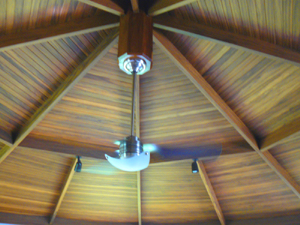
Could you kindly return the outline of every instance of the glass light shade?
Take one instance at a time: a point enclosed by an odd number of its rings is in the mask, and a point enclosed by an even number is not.
[[[135,171],[139,171],[144,169],[148,167],[150,160],[150,153],[146,152],[142,152],[141,154],[137,155],[137,154],[127,158],[114,158],[109,156],[105,154],[106,159],[108,160],[110,164],[119,169],[124,171],[128,171],[130,172]]]

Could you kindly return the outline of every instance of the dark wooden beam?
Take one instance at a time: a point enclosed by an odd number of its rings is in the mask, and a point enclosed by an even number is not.
[[[54,40],[62,38],[88,33],[102,30],[119,26],[119,17],[106,13],[104,14],[87,18],[77,21],[72,21],[67,23],[59,24],[51,26],[44,28],[39,28],[16,34],[1,35],[0,40],[0,51],[5,51],[30,45]]]
[[[51,225],[53,224],[56,217],[59,209],[66,193],[75,172],[75,167],[77,163],[77,159],[75,157],[74,159],[71,166],[68,174],[64,185],[63,187],[57,203],[54,211],[50,220],[49,224]]]
[[[169,1],[163,0],[158,0],[149,8],[148,13],[150,15],[154,16],[170,11],[175,9],[186,5],[196,1],[197,0],[167,0]]]
[[[275,159],[270,157],[266,157],[260,150],[254,136],[247,127],[214,90],[198,72],[191,64],[180,52],[168,39],[158,32],[154,30],[154,41],[170,58],[178,67],[195,85],[202,93],[230,123],[241,135],[248,143],[257,153],[270,167],[293,192],[300,198],[300,193],[298,189],[294,187],[293,182],[294,182],[285,170],[277,163]]]
[[[227,221],[227,225],[258,225],[262,224],[267,225],[299,225],[300,218],[300,214],[296,215],[290,215],[286,216],[265,218],[244,220]],[[0,212],[0,221],[3,223],[15,224],[34,225],[48,225],[48,218],[45,216],[35,216],[16,214]],[[136,222],[128,223],[115,223],[107,221],[103,222],[91,221],[75,220],[57,217],[54,225],[105,225],[109,224],[110,225],[136,225]],[[219,220],[214,220],[212,221],[202,222],[198,221],[189,223],[185,223],[183,224],[196,225],[219,225]],[[144,222],[144,225],[162,225],[165,223],[149,222]],[[184,225],[181,223],[176,223],[176,225]],[[170,223],[167,224],[170,225]]]
[[[138,13],[139,11],[139,1],[137,0],[131,0],[132,9],[134,13]]]
[[[287,48],[277,45],[255,38],[214,28],[204,25],[189,21],[180,20],[180,19],[166,15],[158,17],[153,17],[154,27],[165,30],[170,31],[189,36],[203,39],[218,43],[235,48],[261,55],[272,59],[281,60],[295,65],[300,67],[300,52]]]
[[[77,84],[79,80],[84,77],[87,72],[98,63],[101,58],[117,43],[118,30],[114,30],[111,34],[107,36],[91,54],[76,68],[74,70],[62,83],[53,93],[42,105],[32,116],[25,124],[18,133],[12,146],[6,146],[1,150],[0,155],[0,163],[16,148],[35,127],[47,114],[68,92],[70,90]]]
[[[298,119],[287,124],[282,127],[274,132],[265,137],[261,142],[260,147],[261,151],[265,151],[283,143],[288,139],[300,135],[300,118],[298,118]]]
[[[203,182],[206,189],[211,200],[217,215],[221,224],[221,225],[225,225],[226,224],[224,216],[218,200],[212,185],[206,172],[205,166],[204,165],[202,161],[197,161],[197,164],[200,176]]]
[[[94,7],[102,10],[119,16],[124,14],[124,10],[117,4],[114,2],[110,0],[79,0],[79,1],[92,6]]]

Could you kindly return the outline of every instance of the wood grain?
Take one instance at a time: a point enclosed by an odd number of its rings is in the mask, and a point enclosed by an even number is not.
[[[132,11],[135,13],[138,13],[139,11],[139,1],[137,0],[131,0]]]
[[[155,2],[148,10],[149,15],[156,16],[160,14],[165,13],[167,12],[175,9],[186,5],[196,1],[197,0],[170,0],[166,1],[162,0],[159,0]]]
[[[55,209],[51,217],[49,224],[51,225],[53,224],[59,209],[66,193],[72,179],[75,172],[75,167],[77,163],[77,158],[75,158],[72,162],[69,173],[68,174],[66,178],[65,184],[64,185],[59,196],[59,198],[55,207]]]
[[[255,138],[248,128],[240,119],[229,107],[215,91],[189,62],[170,41],[165,37],[161,34],[154,30],[155,43],[161,47],[166,53],[170,58],[179,68],[193,83],[203,94],[219,111],[229,122],[244,138],[254,149],[259,149]]]
[[[117,27],[119,23],[118,17],[113,16],[109,14],[104,13],[99,16],[95,16],[87,18],[77,21],[72,21],[67,23],[59,24],[51,26],[44,28],[40,28],[28,31],[24,33],[19,34],[13,34],[5,35],[1,36],[0,51],[5,51],[30,45],[47,42],[67,37],[71,37],[77,35],[89,33],[106,29]]]
[[[119,16],[123,14],[124,14],[124,10],[118,5],[112,1],[110,0],[79,0],[79,1],[84,3],[102,10]]]
[[[202,161],[196,161],[199,172],[199,174],[204,184],[209,196],[211,200],[217,215],[221,224],[224,225],[226,224],[224,216],[217,197],[209,179],[208,175],[207,175],[205,167]]]
[[[295,136],[298,136],[300,133],[300,118],[299,118],[290,123],[285,125],[279,129],[275,131],[267,136],[262,140],[261,141],[261,148],[260,146],[261,151],[265,151],[275,147],[275,146],[280,145],[280,144],[285,142],[286,140]]]
[[[165,16],[155,17],[153,21],[154,21],[154,27],[186,35],[203,39],[238,49],[246,51],[276,60],[281,60],[299,67],[300,65],[300,55],[297,51],[277,45],[273,44],[251,37],[229,32],[203,25],[187,21],[180,20],[175,17]]]
[[[14,143],[11,147],[2,149],[2,155],[1,153],[0,163],[15,149],[34,128],[46,115],[63,97],[88,71],[98,62],[115,43],[117,40],[116,38],[119,32],[115,31],[97,47],[94,52],[78,66],[56,90],[42,105],[33,115],[26,123],[19,132],[15,139]]]

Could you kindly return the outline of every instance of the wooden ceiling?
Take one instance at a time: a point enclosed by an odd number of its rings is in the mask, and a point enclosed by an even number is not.
[[[300,218],[300,20],[300,0],[294,0],[139,0],[5,0],[0,2],[0,194],[0,222],[16,224],[233,224],[299,224]],[[146,170],[136,173],[121,172],[113,168],[104,160],[104,153],[112,153],[118,148],[113,142],[129,135],[132,86],[132,78],[119,70],[117,60],[119,17],[129,11],[145,10],[154,20],[153,69],[138,79],[140,89],[137,130],[143,143],[155,143],[166,147],[223,144],[223,153],[217,160],[199,161],[200,175],[191,173],[191,160],[163,162],[158,154],[151,154],[151,164]],[[82,156],[83,168],[81,173],[74,173],[75,155]]]

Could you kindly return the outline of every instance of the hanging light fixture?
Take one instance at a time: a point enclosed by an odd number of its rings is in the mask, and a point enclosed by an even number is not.
[[[132,104],[131,115],[131,135],[120,142],[119,156],[116,158],[105,155],[106,158],[112,165],[121,170],[128,171],[139,171],[148,167],[150,160],[150,152],[144,152],[142,143],[137,136],[134,135],[134,119],[135,105],[136,91],[137,75],[142,75],[151,69],[152,65],[152,17],[147,16],[144,12],[136,13],[129,12],[125,16],[121,17],[120,24],[120,31],[118,53],[119,66],[121,70],[128,74],[133,76]]]

